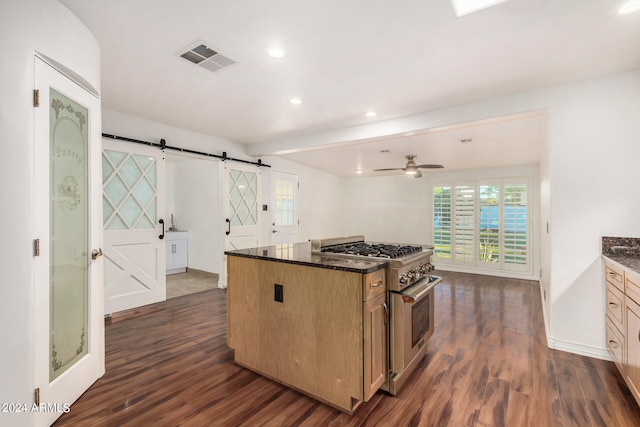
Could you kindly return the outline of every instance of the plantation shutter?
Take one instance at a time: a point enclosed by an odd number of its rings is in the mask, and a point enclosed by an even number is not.
[[[433,227],[434,249],[434,256],[445,259],[451,259],[451,186],[439,186],[433,188]]]
[[[437,184],[432,186],[433,218],[432,226],[434,246],[434,262],[439,263],[447,263],[493,269],[531,273],[531,223],[529,202],[531,178],[505,178],[478,182],[460,182],[449,185]]]
[[[504,196],[503,211],[504,225],[503,240],[505,269],[514,270],[527,270],[529,262],[529,229],[528,225],[529,221],[528,214],[528,185],[525,183],[508,183],[504,185]]]
[[[475,240],[476,228],[475,185],[456,185],[454,191],[454,229],[453,233],[454,249],[453,260],[464,263],[475,261]]]

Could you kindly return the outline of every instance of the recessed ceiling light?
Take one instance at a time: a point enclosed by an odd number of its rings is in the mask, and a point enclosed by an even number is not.
[[[358,174],[362,174],[363,172],[362,170],[358,169],[354,171],[356,172],[354,173]]]
[[[458,18],[476,12],[483,10],[504,2],[509,0],[451,0],[452,5],[454,9],[455,13]]]
[[[634,12],[640,10],[640,0],[631,0],[627,2],[619,9],[619,14],[626,14]]]
[[[302,100],[299,98],[291,98],[289,101],[290,103],[294,105],[298,105],[302,103]]]
[[[274,48],[270,48],[267,52],[269,56],[273,58],[278,59],[284,58],[287,54],[287,52],[285,49],[278,47],[272,47]]]
[[[374,117],[378,114],[374,111],[368,111],[365,113],[366,117]]]

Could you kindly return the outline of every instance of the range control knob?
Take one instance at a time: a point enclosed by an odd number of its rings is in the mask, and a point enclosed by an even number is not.
[[[418,274],[414,268],[407,273],[408,279],[412,282],[416,279]]]
[[[399,277],[399,283],[402,285],[406,285],[408,283],[408,279],[406,274],[404,274]]]

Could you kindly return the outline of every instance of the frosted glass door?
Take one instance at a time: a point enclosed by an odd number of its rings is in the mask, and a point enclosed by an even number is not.
[[[54,380],[87,354],[88,330],[88,267],[87,254],[89,245],[88,236],[88,173],[87,152],[88,128],[87,123],[88,109],[51,88],[50,98],[50,251],[50,381]]]
[[[71,404],[105,372],[104,364],[103,259],[100,255],[102,244],[100,165],[100,100],[97,94],[75,83],[73,79],[36,57],[34,61],[34,83],[39,96],[39,106],[34,108],[33,175],[33,227],[34,232],[33,281],[33,335],[24,338],[33,343],[33,377],[24,379],[35,389],[41,403],[46,404],[48,408]],[[57,411],[43,411],[40,405],[40,411],[31,411],[33,418],[31,425],[52,425],[61,413]],[[29,286],[25,282],[10,286]],[[11,348],[2,349],[7,353]]]

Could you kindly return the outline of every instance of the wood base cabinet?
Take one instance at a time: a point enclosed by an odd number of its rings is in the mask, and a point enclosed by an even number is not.
[[[640,274],[613,261],[605,258],[606,308],[606,346],[621,374],[636,400],[640,405]]]
[[[627,353],[626,374],[625,379],[632,393],[640,405],[640,306],[633,301],[629,300],[626,307],[627,321]]]
[[[368,400],[385,381],[387,360],[386,329],[387,319],[385,273],[384,268],[367,274],[227,255],[228,346],[234,350],[234,360],[238,364],[351,414],[360,403]]]

